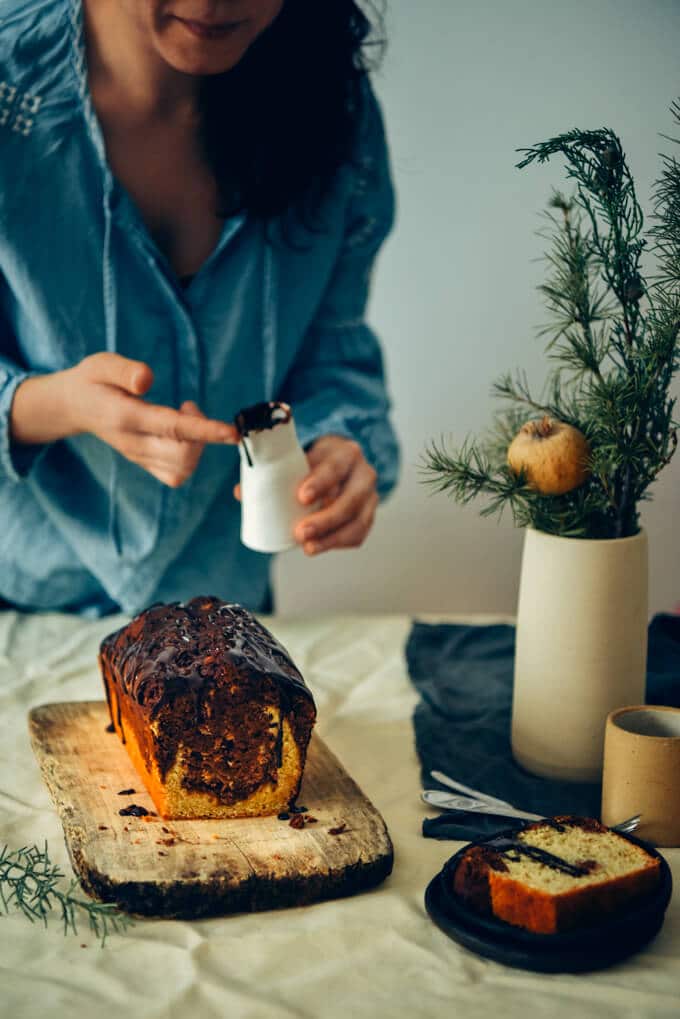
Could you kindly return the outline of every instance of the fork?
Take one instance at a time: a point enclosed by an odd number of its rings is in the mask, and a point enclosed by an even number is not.
[[[520,810],[508,802],[480,792],[455,781],[438,771],[431,771],[432,778],[454,789],[462,791],[468,795],[452,796],[440,790],[425,790],[422,794],[422,798],[427,804],[443,810],[459,810],[527,820],[543,820],[544,816]],[[637,814],[610,827],[615,831],[624,834],[629,834],[636,830],[641,820],[641,815]]]

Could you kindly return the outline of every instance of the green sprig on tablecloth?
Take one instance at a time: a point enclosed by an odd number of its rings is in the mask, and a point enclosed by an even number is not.
[[[114,904],[97,902],[78,895],[76,890],[80,888],[78,881],[74,879],[65,890],[60,885],[65,876],[58,866],[51,862],[46,842],[43,850],[36,846],[24,847],[14,850],[5,845],[0,851],[0,902],[6,915],[17,910],[32,922],[42,922],[46,927],[49,917],[55,914],[59,916],[63,924],[64,934],[77,934],[77,916],[82,913],[87,916],[90,929],[103,946],[109,934],[122,932],[133,924],[132,919],[118,910]]]

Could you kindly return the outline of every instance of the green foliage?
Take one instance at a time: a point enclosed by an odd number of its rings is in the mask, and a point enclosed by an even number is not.
[[[639,530],[639,502],[649,497],[649,486],[674,453],[678,441],[670,385],[680,362],[680,163],[674,157],[662,156],[662,171],[653,191],[655,225],[643,235],[643,217],[620,140],[610,129],[574,130],[525,150],[519,168],[560,156],[566,161],[566,176],[577,185],[573,198],[554,192],[547,214],[547,278],[540,288],[551,321],[540,330],[552,366],[542,395],[534,396],[523,373],[507,374],[496,382],[492,391],[503,407],[490,434],[480,441],[467,440],[456,452],[433,442],[426,452],[425,478],[435,489],[448,492],[462,505],[481,495],[485,500],[483,515],[494,514],[509,505],[516,524],[566,536],[609,538],[632,536]],[[545,414],[581,429],[591,445],[590,476],[578,489],[561,496],[544,496],[529,487],[524,476],[516,476],[506,464],[507,446],[524,422]],[[649,238],[656,261],[657,275],[646,281],[641,268],[642,252]],[[680,125],[680,102],[670,108]]]
[[[131,918],[117,910],[115,905],[87,899],[76,894],[79,884],[75,878],[65,890],[58,886],[64,876],[58,866],[51,863],[46,843],[43,851],[36,846],[10,850],[6,845],[0,849],[0,902],[2,910],[7,914],[16,909],[32,922],[40,921],[46,926],[50,915],[55,911],[63,924],[64,933],[77,933],[76,917],[79,911],[87,916],[90,929],[103,945],[111,932],[122,932],[133,923]]]

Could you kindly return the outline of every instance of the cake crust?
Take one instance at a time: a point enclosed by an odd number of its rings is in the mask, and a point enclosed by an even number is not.
[[[277,813],[293,802],[298,792],[315,714],[313,697],[285,649],[247,610],[212,597],[167,605],[154,605],[101,642],[100,663],[112,723],[163,817],[228,817]]]

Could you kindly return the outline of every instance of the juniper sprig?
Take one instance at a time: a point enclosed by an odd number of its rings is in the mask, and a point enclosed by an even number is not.
[[[425,454],[425,480],[463,504],[479,496],[485,497],[484,515],[510,508],[516,523],[561,535],[600,538],[627,537],[639,531],[639,503],[650,496],[649,488],[661,469],[668,464],[677,447],[677,426],[670,386],[680,363],[680,162],[673,156],[662,156],[661,173],[653,189],[654,227],[645,231],[643,216],[621,141],[611,129],[604,128],[590,131],[574,130],[523,150],[519,169],[562,156],[568,179],[576,185],[573,198],[554,192],[547,213],[547,278],[539,288],[551,319],[540,331],[552,366],[542,394],[534,396],[524,373],[506,374],[495,383],[492,394],[503,402],[492,431],[480,441],[468,440],[456,451],[447,450],[443,443],[431,445]],[[580,487],[563,495],[548,497],[531,488],[508,468],[506,458],[509,441],[527,419],[547,415],[570,424],[584,433],[591,447],[590,476]],[[645,279],[641,258],[648,242],[656,264],[656,275]],[[670,112],[680,126],[680,102],[674,102]]]
[[[64,934],[77,933],[77,916],[82,913],[87,917],[90,930],[103,946],[110,932],[122,932],[133,924],[132,918],[119,911],[114,904],[103,903],[85,898],[76,891],[80,886],[74,878],[66,888],[60,887],[65,875],[51,860],[46,842],[43,850],[34,845],[12,850],[7,846],[0,847],[0,906],[5,914],[18,910],[32,922],[41,922],[46,926],[51,915],[57,914],[63,924]]]

